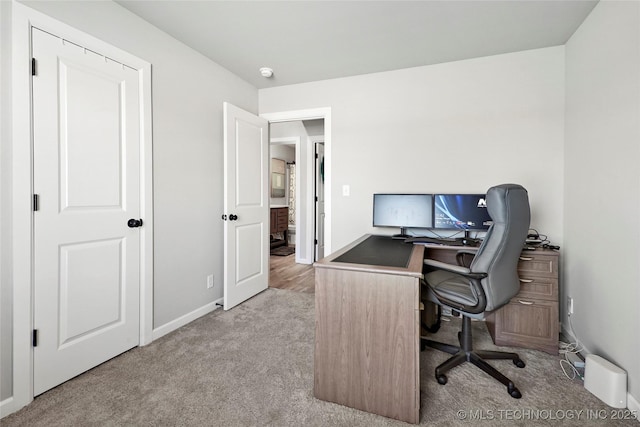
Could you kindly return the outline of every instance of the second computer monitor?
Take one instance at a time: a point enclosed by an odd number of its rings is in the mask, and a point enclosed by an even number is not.
[[[445,229],[476,230],[487,230],[493,222],[486,209],[486,196],[483,194],[436,194],[434,197],[434,228]]]

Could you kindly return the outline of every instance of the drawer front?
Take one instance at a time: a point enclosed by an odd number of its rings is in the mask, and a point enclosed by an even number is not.
[[[526,274],[520,274],[520,291],[516,297],[519,298],[529,298],[549,300],[554,301],[558,301],[558,282],[557,278],[534,276]]]
[[[277,231],[277,215],[274,209],[271,209],[270,214],[270,233],[276,233]]]
[[[540,254],[532,251],[530,252],[523,252],[520,256],[520,260],[518,264],[518,272],[520,276],[532,276],[541,277],[539,276],[554,277],[558,277],[558,256],[553,254]]]
[[[271,233],[280,232],[284,231],[284,230],[288,229],[288,208],[271,208],[271,223],[270,227]]]
[[[281,231],[287,228],[288,226],[288,209],[286,208],[280,208],[282,209],[278,209],[277,216],[277,221],[279,230]]]
[[[495,335],[496,335],[495,343],[499,345],[512,345],[542,350],[552,354],[558,354],[559,323],[557,302],[545,300],[527,299],[516,297],[496,313],[497,318]]]

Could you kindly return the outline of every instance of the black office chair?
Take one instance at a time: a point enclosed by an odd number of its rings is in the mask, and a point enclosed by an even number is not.
[[[510,299],[519,292],[520,284],[517,272],[517,264],[529,229],[530,213],[527,191],[522,186],[514,184],[503,184],[489,189],[486,196],[487,208],[493,222],[469,267],[454,265],[427,259],[423,287],[423,297],[441,306],[450,308],[462,314],[462,330],[458,333],[459,347],[430,340],[421,336],[422,349],[428,346],[454,355],[436,368],[435,375],[438,382],[443,385],[447,383],[446,372],[464,362],[470,362],[505,385],[510,395],[515,398],[520,398],[521,394],[512,381],[488,364],[484,359],[510,359],[518,368],[524,368],[525,364],[516,353],[509,353],[493,351],[474,351],[472,343],[471,318],[483,319],[486,315],[508,303]]]

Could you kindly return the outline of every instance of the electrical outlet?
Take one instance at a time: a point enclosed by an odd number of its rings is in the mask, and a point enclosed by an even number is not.
[[[574,313],[574,307],[573,298],[569,297],[567,297],[567,314],[570,315]]]
[[[207,276],[207,287],[208,289],[213,288],[214,284],[214,276],[215,275],[211,274]]]

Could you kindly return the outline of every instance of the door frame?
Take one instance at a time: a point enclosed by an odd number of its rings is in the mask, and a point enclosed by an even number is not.
[[[324,119],[325,166],[325,251],[327,255],[331,253],[331,205],[331,196],[332,178],[331,169],[332,165],[331,158],[331,107],[318,108],[270,113],[263,113],[259,115],[265,119],[270,123]],[[307,233],[311,233],[310,236],[314,236],[313,228],[313,213],[315,209],[311,200],[307,206],[307,217],[312,216],[307,222]],[[310,239],[310,254],[314,254],[313,241],[314,240]],[[307,174],[309,178],[312,173],[312,168],[307,167]],[[312,191],[308,184],[306,191]],[[311,255],[311,263],[313,263],[313,255]],[[312,142],[308,139],[308,143]]]
[[[11,413],[30,403],[34,399],[33,378],[33,349],[31,343],[31,332],[33,328],[33,229],[32,206],[33,182],[33,126],[31,114],[31,28],[36,27],[62,38],[73,41],[138,70],[141,92],[140,98],[142,113],[140,155],[141,215],[146,224],[140,231],[141,252],[140,265],[140,327],[139,346],[149,344],[152,339],[153,317],[153,239],[152,142],[151,64],[103,41],[19,3],[12,2],[12,99],[13,115],[11,119],[13,140],[11,145],[13,160],[11,173],[13,236],[12,240],[13,296],[13,391],[11,401],[2,408],[4,412]]]

